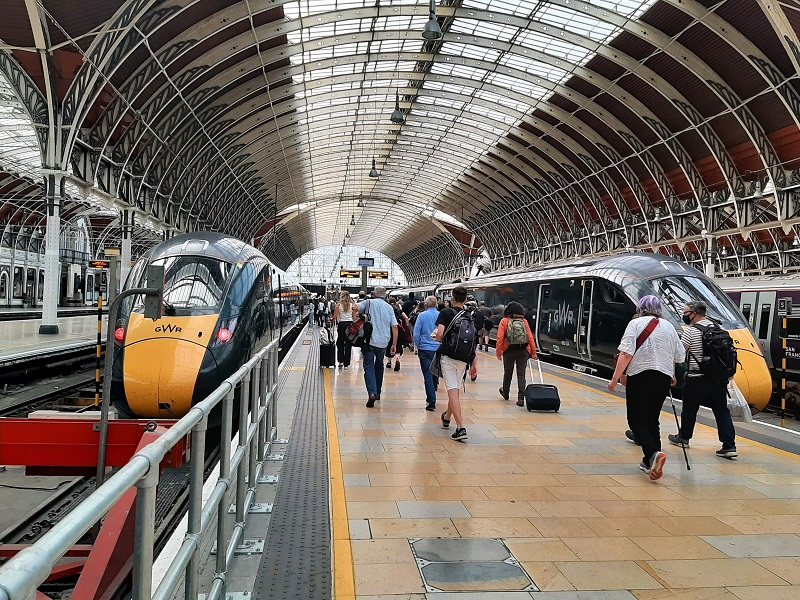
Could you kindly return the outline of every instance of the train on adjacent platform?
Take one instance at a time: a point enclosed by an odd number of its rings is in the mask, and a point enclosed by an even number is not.
[[[154,321],[144,317],[142,295],[124,299],[114,333],[112,401],[122,417],[159,418],[181,418],[196,403],[208,395],[262,347],[277,338],[283,341],[296,336],[307,314],[309,293],[298,282],[276,267],[256,248],[229,236],[206,232],[180,235],[155,246],[133,266],[124,288],[144,287],[147,265],[164,266],[163,317]]]
[[[499,323],[505,305],[512,300],[520,301],[527,309],[540,353],[547,359],[568,364],[580,372],[610,374],[621,335],[634,313],[636,302],[645,295],[657,294],[669,309],[664,316],[680,331],[683,326],[681,319],[684,303],[693,300],[703,300],[709,306],[709,315],[730,332],[738,351],[740,367],[734,380],[751,405],[760,410],[768,404],[772,393],[772,382],[762,348],[755,338],[748,322],[728,296],[707,276],[684,263],[658,254],[638,253],[572,261],[531,271],[499,274],[472,279],[466,284],[477,301],[483,301],[493,310],[495,325]],[[435,294],[447,295],[458,283],[436,286]],[[409,290],[399,290],[394,293],[399,296]]]

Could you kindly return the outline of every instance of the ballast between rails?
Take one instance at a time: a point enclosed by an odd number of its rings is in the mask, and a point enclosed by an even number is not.
[[[187,591],[197,588],[199,538],[209,530],[216,509],[216,532],[217,548],[216,573],[209,598],[223,598],[228,566],[243,535],[247,512],[255,496],[255,487],[269,445],[274,441],[277,431],[276,397],[278,361],[278,341],[274,340],[225,380],[219,387],[155,440],[136,453],[131,460],[37,542],[8,561],[0,570],[0,600],[27,600],[48,577],[53,567],[90,528],[133,488],[137,487],[132,599],[137,600],[151,599],[155,506],[155,494],[160,472],[159,465],[169,450],[192,433],[192,458],[190,462],[190,479],[188,529],[183,543],[153,597],[168,598],[179,585],[185,572]],[[209,413],[221,402],[223,415],[221,441],[220,478],[206,503],[202,504],[205,435]],[[223,501],[232,483],[231,473],[236,471],[236,523],[228,541],[225,535],[224,518],[228,509]],[[231,457],[234,392],[239,385],[238,447]],[[245,475],[249,475],[249,490],[245,483]]]

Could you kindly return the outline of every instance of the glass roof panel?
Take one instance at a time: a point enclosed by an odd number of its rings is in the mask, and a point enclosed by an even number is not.
[[[549,98],[556,86],[569,80],[575,67],[589,62],[600,44],[608,43],[620,30],[603,19],[613,11],[622,18],[636,19],[656,0],[591,0],[585,13],[575,3],[544,0],[462,0],[455,17],[444,21],[445,36],[433,59],[420,34],[427,19],[427,10],[415,16],[397,14],[388,7],[402,5],[428,7],[418,0],[383,0],[378,4],[364,0],[299,0],[282,5],[289,20],[302,19],[301,28],[288,34],[291,64],[303,69],[292,78],[303,89],[296,94],[298,118],[292,126],[295,139],[283,141],[291,149],[297,189],[305,195],[304,200],[379,192],[388,201],[419,204],[415,214],[436,215],[435,199],[538,105]],[[314,227],[313,240],[342,236],[347,225],[328,218],[302,226]],[[390,123],[397,91],[405,123]],[[367,177],[373,156],[381,176],[377,180]],[[363,9],[331,18],[316,15],[350,9]],[[513,24],[505,21],[502,15],[518,17]],[[386,215],[388,205],[372,215]],[[517,22],[530,22],[521,28]]]

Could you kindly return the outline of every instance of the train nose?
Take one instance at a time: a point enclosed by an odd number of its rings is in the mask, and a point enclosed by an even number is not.
[[[763,353],[749,330],[742,329],[729,331],[737,350],[740,366],[735,376],[736,383],[749,403],[757,409],[762,410],[768,403],[772,394],[772,380]]]
[[[124,388],[127,401],[132,411],[140,417],[157,418],[179,418],[185,415],[191,408],[195,390],[202,366],[204,372],[216,371],[216,361],[206,347],[188,340],[171,338],[150,338],[127,346],[125,350],[124,379]]]

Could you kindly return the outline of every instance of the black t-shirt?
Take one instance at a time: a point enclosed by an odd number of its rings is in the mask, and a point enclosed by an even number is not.
[[[447,328],[461,310],[456,311],[456,309],[450,308],[445,308],[440,311],[436,322],[436,326],[443,325],[447,330]]]
[[[413,299],[409,299],[402,303],[402,312],[409,316],[417,304],[417,301]]]

